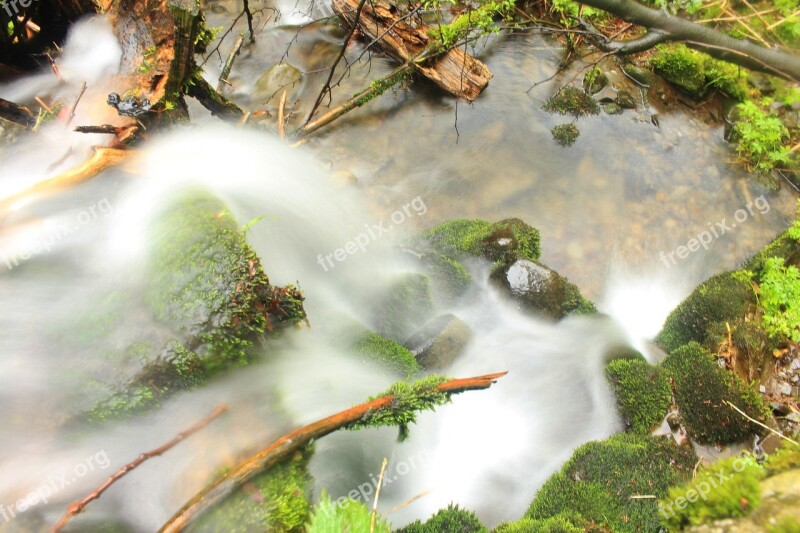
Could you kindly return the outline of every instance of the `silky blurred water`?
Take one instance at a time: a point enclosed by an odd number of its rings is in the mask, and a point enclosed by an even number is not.
[[[454,313],[471,327],[475,336],[466,353],[446,373],[460,377],[509,370],[491,390],[459,394],[450,406],[420,416],[409,441],[399,444],[393,429],[336,434],[318,442],[312,465],[317,496],[323,488],[337,498],[371,481],[386,456],[395,479],[382,496],[380,509],[396,527],[455,501],[474,510],[487,525],[520,517],[541,483],[583,442],[613,434],[620,426],[601,369],[610,351],[627,343],[644,350],[670,310],[700,281],[743,260],[785,227],[795,208],[792,192],[767,190],[736,166],[719,127],[708,126],[679,105],[669,110],[641,100],[638,111],[579,119],[580,139],[569,149],[554,144],[549,129],[568,120],[543,113],[542,103],[578,71],[574,69],[529,90],[555,72],[560,52],[556,42],[530,32],[489,41],[480,52],[495,76],[486,92],[473,104],[457,103],[421,82],[399,87],[294,149],[277,140],[273,121],[265,120],[259,133],[222,126],[193,103],[194,124],[150,139],[130,164],[57,194],[10,206],[1,200],[85,160],[99,139],[73,133],[57,121],[1,150],[0,291],[5,306],[0,318],[0,413],[0,504],[8,506],[62,472],[71,472],[71,483],[6,525],[13,530],[35,530],[139,453],[163,443],[225,401],[231,412],[163,458],[148,462],[91,505],[86,518],[117,517],[137,531],[154,531],[219,469],[292,428],[357,403],[389,386],[393,378],[356,360],[336,343],[337,328],[350,320],[371,324],[369,305],[390,278],[409,269],[392,246],[441,220],[478,217],[494,220],[517,216],[542,231],[542,260],[571,279],[609,315],[550,323],[522,314],[485,284],[488,265],[471,265],[478,287],[457,306],[436,311]],[[221,198],[241,226],[263,215],[246,233],[274,284],[296,283],[305,293],[311,328],[298,329],[264,346],[265,362],[227,374],[198,390],[175,396],[157,411],[114,427],[67,429],[63,424],[84,407],[89,382],[115,378],[104,353],[155,334],[160,326],[135,302],[114,300],[114,293],[142,290],[150,225],[173,200],[199,187]],[[329,23],[308,21],[330,12],[285,4],[280,18],[264,10],[257,26],[267,28],[237,60],[226,92],[243,105],[274,110],[275,102],[259,103],[252,94],[256,79],[283,58],[306,74],[289,101],[291,130],[307,115],[340,44],[341,32]],[[78,74],[59,85],[44,73],[0,88],[0,96],[11,99],[76,97],[83,79],[92,81],[72,125],[119,121],[104,103],[117,52],[111,45],[100,58],[86,42],[107,42],[109,29],[97,18],[78,29],[65,53]],[[327,271],[317,260],[417,198],[426,205],[368,247]],[[673,266],[659,259],[761,195],[770,206]],[[388,71],[393,64],[376,54],[357,64],[334,94],[334,104]],[[126,320],[99,341],[73,327],[77,318],[115,312]],[[227,27],[237,12],[236,3],[217,2],[208,23]],[[205,66],[213,83],[234,38],[229,37]],[[75,467],[102,452],[110,465],[75,476]],[[334,186],[333,174],[358,180],[347,187]],[[424,492],[424,496],[392,513],[392,507]],[[353,44],[347,58],[356,59],[364,45]],[[635,91],[617,72],[619,87]]]

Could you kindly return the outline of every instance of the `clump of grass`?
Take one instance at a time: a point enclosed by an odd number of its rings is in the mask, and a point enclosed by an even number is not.
[[[571,146],[576,141],[580,134],[579,130],[572,122],[567,124],[561,124],[554,127],[551,131],[553,137],[561,146]]]

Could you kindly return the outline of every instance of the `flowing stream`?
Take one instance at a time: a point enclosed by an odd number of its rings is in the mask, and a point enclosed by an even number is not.
[[[521,218],[542,231],[542,261],[574,281],[605,314],[550,323],[524,314],[482,281],[451,312],[466,322],[475,334],[467,352],[445,373],[459,377],[509,371],[492,389],[455,396],[452,404],[420,416],[407,441],[398,443],[393,429],[338,433],[319,441],[311,465],[318,495],[323,488],[336,498],[356,489],[366,501],[383,456],[392,460],[379,508],[395,526],[426,516],[453,501],[476,511],[486,526],[520,517],[540,485],[580,444],[621,430],[602,368],[611,350],[628,344],[644,351],[671,309],[699,282],[752,254],[788,224],[795,200],[787,190],[768,191],[736,167],[719,128],[708,126],[681,109],[655,109],[640,102],[640,110],[579,120],[581,136],[573,148],[557,147],[548,130],[562,120],[542,112],[541,105],[571,73],[527,90],[556,71],[559,45],[538,35],[523,34],[487,42],[483,57],[496,76],[485,94],[474,105],[456,104],[422,83],[393,91],[294,150],[273,135],[225,127],[193,106],[194,123],[146,142],[140,158],[76,187],[4,210],[0,224],[0,347],[0,505],[6,510],[31,491],[60,478],[48,500],[6,522],[0,509],[0,529],[36,531],[42,517],[51,521],[121,465],[167,440],[224,401],[231,413],[121,482],[91,506],[88,519],[124,522],[135,531],[154,531],[235,454],[254,449],[291,429],[360,402],[393,382],[384,373],[361,364],[335,342],[337,326],[353,319],[370,325],[369,302],[389,277],[409,269],[394,247],[424,228],[452,218]],[[226,203],[241,226],[263,215],[246,233],[274,284],[296,283],[304,292],[311,327],[294,330],[264,346],[266,362],[224,374],[203,388],[174,396],[161,409],[111,428],[64,429],[62,422],[79,410],[90,382],[114,377],[102,362],[104,351],[154,334],[161,327],[133,303],[113,299],[117,291],[142,288],[150,224],[181,194],[201,187]],[[95,18],[74,29],[65,51],[66,82],[57,85],[47,71],[1,88],[0,96],[11,100],[77,94],[82,80],[92,82],[72,124],[103,124],[115,118],[104,103],[119,56],[104,21]],[[0,200],[85,160],[98,139],[73,133],[57,121],[0,149]],[[253,100],[251,82],[280,60],[288,42],[300,31],[289,59],[304,72],[331,63],[340,43],[333,28],[315,23],[301,29],[272,23],[254,48],[240,57],[231,78],[239,101]],[[659,258],[761,196],[767,204],[710,245],[671,265]],[[417,207],[367,248],[326,270],[318,259],[416,199]],[[127,318],[100,343],[82,334],[74,319],[113,312]],[[391,67],[377,55],[344,79],[339,94],[349,95]],[[298,86],[295,125],[315,97],[321,81],[315,74]],[[358,183],[335,187],[331,175],[347,171]],[[475,280],[487,279],[488,264],[471,264]],[[287,12],[279,24],[302,23],[305,17]],[[220,26],[228,15],[217,8],[209,21]],[[392,513],[392,508],[423,492],[424,496]]]

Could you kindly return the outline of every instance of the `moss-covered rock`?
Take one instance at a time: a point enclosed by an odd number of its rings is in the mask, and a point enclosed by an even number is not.
[[[544,519],[539,519],[523,518],[517,521],[501,523],[498,527],[493,530],[493,533],[584,533],[588,529],[587,521],[582,517],[576,513],[564,513]]]
[[[379,363],[390,372],[409,379],[422,369],[413,353],[405,347],[392,340],[381,336],[373,332],[365,331],[356,341],[353,348],[356,353],[368,359]]]
[[[662,330],[656,338],[656,343],[669,352],[674,350],[692,341],[695,341],[714,351],[727,335],[727,324],[733,324],[744,319],[748,306],[755,305],[756,299],[751,283],[732,272],[728,272],[714,276],[702,284],[669,315]]]
[[[705,95],[709,87],[714,87],[739,100],[744,100],[748,93],[746,71],[735,65],[714,59],[707,55],[689,48],[682,44],[672,43],[658,46],[656,53],[651,60],[654,67],[659,74],[672,83],[694,96],[701,97]]]
[[[483,257],[492,261],[500,261],[514,254],[530,260],[538,260],[540,253],[540,236],[538,231],[521,220],[512,217],[493,224],[482,220],[459,219],[443,223],[424,232],[421,236],[437,251],[446,256],[457,260],[466,256],[474,256]]]
[[[579,130],[573,123],[568,123],[566,124],[561,124],[554,127],[551,131],[551,133],[554,139],[559,144],[563,146],[570,146],[575,143],[580,134]]]
[[[764,477],[764,469],[751,457],[733,457],[713,464],[709,469],[702,469],[695,478],[687,484],[671,488],[665,498],[660,501],[658,505],[663,525],[671,531],[682,529],[687,526],[701,524],[715,519],[747,516],[761,501],[759,480]]]
[[[281,533],[299,533],[305,531],[305,526],[309,520],[311,507],[309,500],[312,490],[312,478],[308,470],[308,462],[312,454],[310,448],[297,453],[290,459],[260,474],[239,488],[209,511],[203,514],[194,526],[187,530],[196,532],[221,531],[232,533],[247,533],[255,531],[267,531]]]
[[[432,292],[435,298],[444,305],[450,305],[457,301],[469,288],[472,282],[471,276],[461,263],[441,253],[435,251],[422,254],[421,261],[425,272],[432,281]]]
[[[473,512],[465,509],[460,508],[457,504],[450,504],[448,507],[440,510],[432,516],[424,523],[418,520],[396,531],[396,533],[488,533],[488,529],[482,525]]]
[[[524,259],[519,259],[496,266],[489,279],[497,286],[509,294],[511,298],[527,309],[541,315],[556,319],[560,319],[570,314],[587,314],[596,312],[594,305],[582,296],[579,289],[567,279],[545,266],[537,262]]]
[[[735,375],[721,368],[704,348],[696,342],[692,342],[670,353],[662,363],[664,369],[673,381],[675,400],[679,410],[680,417],[690,437],[703,444],[715,444],[739,442],[760,430],[758,426],[750,422],[732,409],[726,402],[732,403],[751,417],[764,423],[770,414],[760,395]]]
[[[743,263],[742,268],[754,272],[759,279],[767,260],[772,257],[780,257],[788,264],[800,264],[800,243],[790,235],[788,230],[782,233],[751,258]]]
[[[153,250],[148,262],[149,279],[142,298],[144,307],[150,310],[155,321],[163,326],[158,342],[136,343],[116,356],[121,369],[131,366],[142,368],[134,377],[120,387],[114,387],[109,398],[96,405],[90,415],[95,420],[104,420],[138,412],[153,406],[173,392],[199,385],[216,373],[229,367],[245,365],[250,361],[249,349],[260,335],[305,320],[302,294],[292,286],[281,288],[271,285],[258,257],[246,241],[241,229],[219,200],[208,195],[197,193],[177,203],[157,220],[150,232]]]
[[[663,420],[670,405],[672,394],[667,376],[661,368],[649,365],[644,359],[617,359],[610,362],[606,367],[606,374],[614,390],[619,411],[629,430],[636,433],[647,434]]]
[[[381,299],[377,301],[373,311],[375,319],[375,329],[382,335],[402,343],[420,327],[433,317],[434,307],[429,278],[421,274],[406,274],[392,282]]]
[[[599,525],[605,525],[613,531],[658,531],[659,518],[656,500],[630,497],[640,495],[665,496],[669,487],[685,481],[690,477],[695,458],[691,448],[676,446],[672,440],[632,434],[619,434],[603,441],[590,442],[578,448],[560,471],[549,478],[537,493],[524,518],[542,520],[568,513],[575,513]]]
[[[568,114],[577,117],[588,115],[595,115],[599,113],[600,107],[591,95],[584,91],[575,87],[569,86],[563,87],[543,105],[543,109],[548,112],[564,115]]]

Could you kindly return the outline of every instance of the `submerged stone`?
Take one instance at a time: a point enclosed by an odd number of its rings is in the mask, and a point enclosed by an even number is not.
[[[472,337],[472,332],[468,325],[452,314],[438,317],[427,324],[404,343],[414,356],[420,365],[427,370],[444,370],[463,354]]]

